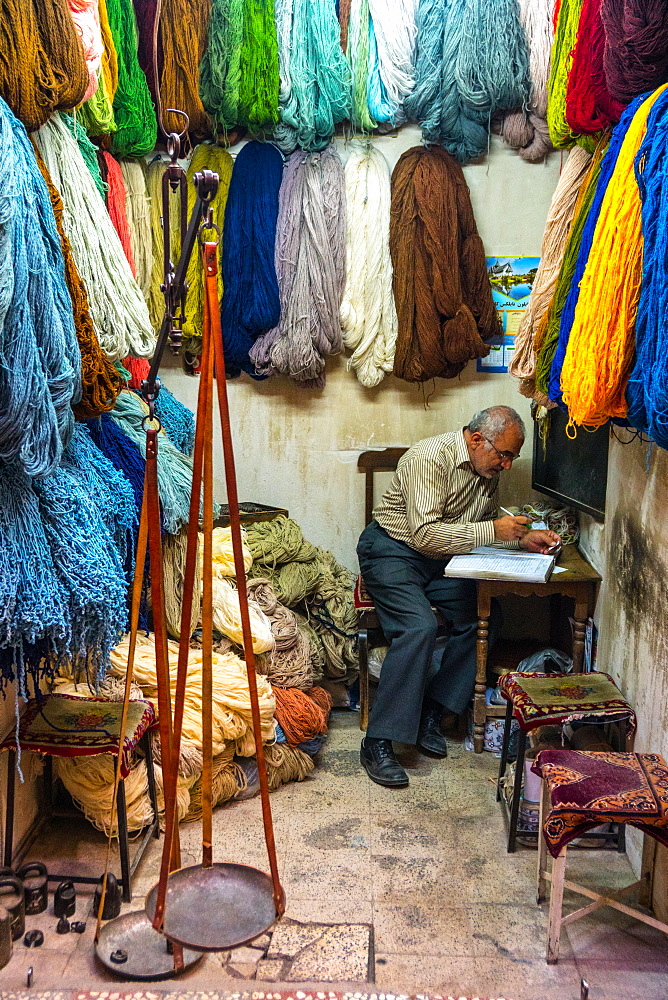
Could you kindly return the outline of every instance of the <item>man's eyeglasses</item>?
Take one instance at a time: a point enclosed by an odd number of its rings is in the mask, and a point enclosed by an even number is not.
[[[497,454],[502,461],[512,462],[520,457],[519,453],[516,454],[509,451],[501,451],[497,449],[491,440],[484,435],[480,434],[484,439]]]

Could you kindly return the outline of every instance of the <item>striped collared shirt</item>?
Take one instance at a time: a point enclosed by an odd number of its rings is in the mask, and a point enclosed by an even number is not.
[[[497,516],[498,500],[498,476],[488,479],[477,474],[472,466],[462,430],[425,439],[412,446],[401,458],[391,484],[374,513],[375,520],[392,537],[428,556],[436,558],[469,552],[477,546],[495,542],[493,519]]]

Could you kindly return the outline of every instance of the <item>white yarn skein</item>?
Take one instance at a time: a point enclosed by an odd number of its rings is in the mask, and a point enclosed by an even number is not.
[[[151,357],[155,347],[155,337],[142,293],[133,275],[104,203],[75,140],[58,114],[54,114],[34,135],[52,180],[60,194],[64,205],[63,225],[70,242],[74,259],[88,295],[90,312],[101,347],[112,362],[130,355],[145,358]]]
[[[550,71],[551,51],[553,40],[553,15],[555,0],[519,0],[520,8],[520,20],[525,29],[529,45],[530,61],[530,75],[532,83],[531,111],[539,117],[545,118],[547,111],[547,88]]]
[[[415,85],[414,68],[417,30],[416,15],[418,0],[369,0],[369,8],[373,23],[377,46],[380,75],[389,101],[400,109],[405,99],[412,91]]]
[[[122,159],[120,164],[126,189],[126,211],[130,233],[132,253],[135,265],[136,280],[147,303],[150,295],[153,262],[153,254],[150,209],[150,202],[147,190],[145,168],[142,161]]]
[[[360,382],[369,389],[378,385],[393,366],[398,324],[392,286],[392,264],[389,245],[390,209],[390,173],[388,164],[381,151],[370,145],[352,151],[345,168],[347,214],[346,243],[347,281],[340,313],[344,344],[354,352],[347,366],[354,369]]]
[[[212,582],[213,592],[213,626],[238,645],[243,645],[243,636],[239,596],[237,589],[225,577],[215,576]],[[275,642],[271,627],[271,622],[256,602],[249,600],[248,606],[253,649],[256,654],[274,649]]]

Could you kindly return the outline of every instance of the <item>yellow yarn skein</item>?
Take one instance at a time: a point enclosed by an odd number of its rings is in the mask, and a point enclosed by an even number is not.
[[[590,253],[581,283],[579,296],[562,371],[561,384],[564,401],[568,407],[571,429],[575,425],[598,427],[610,418],[627,416],[625,390],[634,357],[634,331],[642,279],[643,248],[641,202],[634,171],[634,158],[645,136],[648,116],[654,103],[666,88],[667,83],[654,92],[638,109],[624,139],[615,168],[603,199]]]

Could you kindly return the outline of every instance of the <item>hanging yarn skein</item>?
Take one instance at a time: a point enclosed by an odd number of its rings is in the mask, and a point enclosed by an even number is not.
[[[154,68],[153,50],[155,36],[157,44],[157,52],[158,72],[161,73],[163,61],[162,41],[160,30],[156,28],[155,23],[158,16],[158,8],[161,4],[161,0],[133,0],[138,33],[138,60],[140,67],[146,78],[150,93],[155,100],[157,89]],[[182,130],[182,123],[179,123],[178,131]]]
[[[582,9],[583,0],[560,0],[551,57],[551,66],[548,84],[548,97],[547,120],[552,144],[557,148],[569,148],[575,144],[577,137],[570,128],[565,116],[567,87],[577,35],[578,26]]]
[[[174,534],[188,522],[190,494],[192,479],[192,460],[173,445],[165,433],[161,432],[158,457],[158,483],[163,526],[165,531]],[[134,392],[125,389],[120,394],[109,416],[140,450],[141,455],[145,459],[146,437],[145,430],[142,426],[144,418],[148,413],[148,408]]]
[[[568,237],[553,297],[546,314],[539,324],[535,333],[534,342],[536,354],[535,377],[536,394],[534,398],[543,405],[547,405],[549,398],[549,386],[551,369],[557,348],[562,314],[570,291],[581,245],[584,228],[596,193],[601,167],[601,163],[607,143],[602,139],[598,144],[590,164],[577,200],[573,221]]]
[[[73,430],[72,404],[81,399],[81,357],[75,333],[72,303],[66,282],[61,245],[48,191],[23,125],[16,119],[5,102],[0,99],[0,460],[19,463],[30,476],[44,476],[54,471]]]
[[[96,187],[106,205],[107,185],[102,176],[101,164],[98,158],[99,150],[90,140],[84,130],[73,115],[63,114],[59,118],[66,126],[77,145]]]
[[[352,84],[352,124],[356,129],[367,132],[375,128],[377,124],[369,114],[368,96],[371,82],[370,77],[372,70],[370,63],[370,31],[369,0],[351,0],[347,52],[347,57],[351,68]]]
[[[643,258],[641,203],[634,168],[634,159],[646,134],[648,115],[656,102],[664,109],[668,102],[667,83],[647,99],[637,111],[625,135],[610,182],[604,195],[588,260],[583,276],[561,376],[563,399],[568,408],[571,425],[600,426],[611,417],[626,417],[625,386],[634,361],[634,331],[642,278]]]
[[[440,144],[461,163],[480,158],[487,148],[489,116],[464,107],[457,83],[457,63],[463,40],[468,0],[419,0],[417,19],[416,86],[405,102],[407,115],[421,125],[424,142]]]
[[[217,144],[202,143],[195,148],[187,171],[188,187],[188,216],[192,214],[196,199],[196,190],[192,181],[194,174],[208,168],[219,176],[217,191],[209,206],[213,216],[213,221],[223,233],[225,212],[234,161],[229,153]],[[196,251],[190,257],[186,279],[188,285],[183,330],[183,350],[196,355],[200,353],[203,321],[204,288],[202,255]],[[224,290],[222,268],[218,268],[218,298],[222,301]]]
[[[595,134],[618,122],[625,105],[612,99],[607,87],[603,67],[604,59],[605,37],[601,13],[601,0],[583,0],[575,47],[572,56],[572,64],[567,84],[565,117],[570,128],[576,134]]]
[[[403,154],[393,171],[390,234],[390,246],[394,271],[394,288],[398,319],[394,374],[408,381],[422,382],[434,377],[452,377],[458,374],[472,358],[486,356],[489,350],[484,341],[500,333],[499,319],[493,303],[482,242],[477,232],[467,185],[461,168],[445,150],[435,145],[430,148],[416,147]]]
[[[390,173],[388,164],[380,150],[370,144],[351,152],[345,168],[347,226],[346,230],[346,267],[347,279],[341,309],[341,323],[345,345],[354,352],[349,362],[361,383],[370,388],[379,384],[385,376],[393,370],[395,345],[397,334],[397,318],[392,287],[392,263],[389,247],[390,205]]]
[[[102,45],[101,65],[98,74],[98,86],[93,95],[77,109],[78,119],[89,135],[98,136],[110,134],[115,131],[116,125],[113,113],[113,101],[118,83],[118,61],[109,24],[105,0],[97,0],[97,10],[100,26]]]
[[[98,74],[101,68],[101,62],[103,51],[103,46],[98,11],[98,0],[68,0],[69,10],[82,43],[85,58],[89,75],[89,84],[82,101],[89,99],[96,90],[98,85]]]
[[[342,345],[340,311],[345,282],[345,247],[344,170],[338,153],[331,147],[320,153],[306,154],[297,150],[289,159],[281,187],[276,246],[276,265],[281,296],[281,316],[279,325],[257,339],[249,355],[259,374],[268,375],[279,373],[288,375],[304,388],[322,388],[325,383],[325,360],[327,355],[340,352]]]
[[[107,13],[118,61],[118,84],[113,102],[113,106],[116,128],[112,141],[112,151],[121,156],[143,156],[155,148],[157,136],[156,116],[146,80],[138,62],[138,32],[132,0],[106,0]]]
[[[188,0],[162,0],[159,26],[161,51],[163,56],[160,74],[160,85],[164,122],[167,132],[182,132],[185,123],[181,116],[169,114],[166,109],[171,108],[181,109],[189,118],[188,131],[191,139],[209,135],[211,130],[209,120],[201,100],[199,90],[199,68],[206,46],[212,0],[198,0],[197,4]]]
[[[352,110],[350,69],[341,46],[341,34],[334,3],[312,3],[308,0],[276,0],[276,17],[281,39],[281,58],[280,123],[274,133],[276,142],[285,153],[291,152],[297,145],[308,152],[324,149],[330,142],[337,124],[349,118]]]
[[[66,0],[5,0],[0,9],[0,95],[30,132],[40,128],[56,110],[73,108],[81,102],[87,91],[90,80],[82,42],[73,20]]]
[[[615,168],[622,144],[636,112],[643,103],[643,97],[638,97],[626,110],[614,130],[602,162],[596,189],[593,195],[590,208],[583,226],[581,239],[572,279],[560,317],[558,337],[550,371],[548,393],[549,398],[558,404],[562,404],[561,383],[561,374],[581,287],[581,283],[589,257],[603,199]]]
[[[75,329],[81,357],[81,374],[82,384],[81,399],[72,406],[78,420],[86,420],[97,416],[113,407],[115,400],[123,385],[123,380],[101,349],[90,314],[87,294],[73,258],[71,248],[63,226],[63,216],[64,210],[62,200],[49,175],[39,150],[35,147],[37,163],[46,183],[53,210],[64,262],[65,276],[71,300]]]
[[[668,21],[665,0],[601,0],[601,15],[605,32],[604,70],[607,87],[613,99],[625,105],[642,93],[653,90],[668,79]]]
[[[50,175],[63,200],[64,208],[63,223],[79,273],[88,293],[90,310],[100,344],[110,360],[118,360],[131,353],[141,357],[150,357],[154,351],[155,340],[146,305],[126,258],[120,241],[77,145],[61,117],[56,115],[36,133],[35,138]]]
[[[521,157],[529,162],[539,162],[553,148],[546,119],[547,109],[547,87],[550,70],[551,51],[554,37],[553,18],[554,0],[519,0],[520,10],[520,19],[526,33],[529,49],[529,70],[531,82],[531,93],[528,107],[507,112],[504,117],[501,132],[504,142],[518,151]]]
[[[231,377],[237,377],[243,370],[257,378],[257,374],[248,356],[255,339],[278,324],[281,310],[274,258],[280,186],[283,174],[283,156],[273,144],[250,141],[237,155],[231,177],[225,211],[222,269],[224,289],[221,310],[226,370]]]
[[[148,305],[151,323],[156,332],[160,328],[165,308],[165,300],[161,288],[163,281],[163,234],[162,179],[167,166],[166,162],[159,157],[150,162],[147,172],[147,190],[149,199],[152,254],[152,269]],[[177,261],[180,251],[179,211],[174,203],[174,211],[170,210],[171,236],[170,241],[172,262]],[[170,189],[169,198],[173,197]]]
[[[574,147],[568,156],[551,202],[542,242],[540,263],[534,280],[528,305],[522,317],[516,338],[513,358],[508,368],[509,373],[520,381],[519,390],[524,396],[533,397],[535,389],[535,367],[536,363],[535,342],[536,329],[546,313],[554,294],[579,193],[588,170],[592,155],[580,147]]]
[[[386,98],[391,110],[391,122],[399,125],[404,118],[403,105],[406,98],[412,91],[415,84],[415,55],[417,32],[416,20],[417,0],[368,0],[378,60],[378,70]]]
[[[106,167],[107,199],[106,197],[107,208],[113,225],[117,233],[133,275],[136,279],[136,272],[131,243],[131,235],[128,223],[126,206],[127,194],[121,168],[117,160],[109,153],[105,151],[101,153]]]
[[[146,184],[146,168],[143,161],[123,159],[120,163],[126,194],[126,217],[130,235],[130,248],[135,267],[137,282],[146,301],[150,291],[153,262],[150,205]]]
[[[657,102],[652,110],[648,123],[646,138],[636,157],[635,166],[642,201],[643,247],[643,274],[636,326],[636,360],[627,388],[628,419],[632,426],[646,433],[662,448],[668,448],[668,353],[666,317],[668,284],[665,218],[668,207],[668,115],[665,102]]]
[[[279,69],[277,38],[277,23],[274,10],[274,0],[213,0],[211,11],[207,46],[200,69],[200,94],[203,105],[218,126],[226,130],[236,125],[249,127],[255,130],[272,129],[278,120]]]
[[[530,91],[528,39],[520,20],[520,8],[517,0],[468,0],[465,7],[455,74],[460,97],[465,111],[490,118],[496,112],[523,107],[528,103]]]

